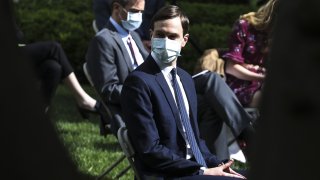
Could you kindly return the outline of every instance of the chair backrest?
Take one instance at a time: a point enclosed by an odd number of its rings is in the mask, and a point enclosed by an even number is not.
[[[129,162],[131,167],[135,173],[136,179],[140,180],[142,176],[140,175],[135,166],[134,161],[134,157],[135,153],[134,149],[131,144],[130,140],[128,136],[128,131],[123,120],[119,114],[114,114],[113,116],[110,110],[104,102],[102,102],[103,105],[108,113],[109,117],[113,119],[120,127],[117,132],[117,138],[122,150]],[[88,72],[86,61],[83,65],[83,70],[86,77],[91,85],[91,86],[95,87],[94,86],[93,82],[90,75],[89,70]],[[95,88],[95,91],[97,91]]]
[[[103,101],[100,95],[97,91],[95,87],[87,67],[87,63],[85,62],[83,65],[83,70],[86,77],[90,84],[94,89],[98,96],[104,109],[106,113],[106,118],[110,119],[112,118],[112,114],[110,110]],[[122,155],[117,161],[113,163],[103,172],[97,177],[97,180],[98,180],[102,179],[105,175],[109,174],[114,168],[118,166],[120,162],[121,162],[125,159],[126,155]],[[128,169],[128,167],[121,171],[117,176],[118,177],[120,177],[126,173],[127,171],[131,166],[131,164]],[[104,122],[105,124],[105,120],[101,120],[100,127],[101,128],[103,125],[103,128],[106,128]],[[100,128],[100,131],[104,131],[102,130]],[[110,128],[109,126],[108,128]]]
[[[90,75],[87,68],[87,64],[86,61],[83,65],[83,70],[86,77],[92,87],[94,87],[94,85]]]
[[[100,95],[97,91],[95,87],[89,72],[87,67],[87,63],[85,62],[83,65],[83,70],[86,77],[92,87],[94,87],[94,89],[98,95],[100,100],[104,107],[106,111],[108,116],[107,118],[112,118],[112,114],[110,109],[107,106],[102,99]]]
[[[130,165],[134,172],[135,176],[137,180],[140,180],[142,176],[140,174],[136,168],[134,162],[135,161],[134,159],[135,151],[128,136],[128,131],[126,127],[127,126],[121,126],[118,131],[117,134],[118,140],[121,147],[124,153],[130,164]]]
[[[103,119],[100,121],[102,122],[101,126],[106,129],[110,129],[110,127],[104,127],[107,126],[111,126],[107,124],[104,123],[106,123],[106,119],[109,120],[113,118],[112,115],[111,111],[105,103],[95,87],[89,72],[87,67],[87,63],[85,62],[83,65],[83,70],[86,77],[90,84],[94,89],[103,107],[103,109],[105,113],[103,113]],[[100,131],[103,132],[100,134],[105,134],[104,130]]]
[[[96,24],[96,20],[93,20],[92,25],[94,32],[97,33],[99,32],[99,30]]]

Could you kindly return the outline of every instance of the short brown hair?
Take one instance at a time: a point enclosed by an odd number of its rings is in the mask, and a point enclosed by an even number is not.
[[[154,23],[158,21],[166,20],[171,19],[178,17],[180,17],[183,30],[183,34],[187,34],[189,30],[189,20],[188,18],[182,10],[177,6],[172,5],[169,5],[162,7],[154,16],[151,21],[151,23],[150,27],[152,31],[154,28]]]
[[[113,5],[114,3],[118,3],[123,7],[124,7],[131,1],[129,0],[112,0],[111,4],[110,8],[111,6],[111,13],[113,10]]]
[[[116,2],[118,3],[124,7],[128,4],[130,0],[112,0],[112,3],[110,4],[112,4]]]

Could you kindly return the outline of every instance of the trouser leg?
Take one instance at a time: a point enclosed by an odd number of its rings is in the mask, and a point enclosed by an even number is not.
[[[250,115],[246,112],[240,103],[235,95],[229,87],[225,82],[218,74],[211,72],[202,75],[195,78],[195,83],[197,92],[203,95],[205,99],[212,109],[212,110],[216,112],[221,119],[229,126],[236,137],[249,125],[250,125],[251,119]]]
[[[35,66],[40,66],[44,61],[49,60],[49,59],[57,62],[61,67],[62,73],[61,78],[63,79],[68,76],[72,71],[73,73],[73,69],[63,49],[59,43],[52,41],[47,41],[43,42],[37,42],[29,44],[27,44],[24,48],[23,46],[23,50],[31,61],[33,62]]]
[[[57,88],[60,82],[61,78],[61,67],[59,64],[52,60],[47,60],[40,65],[39,68],[38,75],[39,73],[39,78],[41,81],[41,88],[43,92],[45,103],[48,105],[50,105],[52,99],[55,94]]]

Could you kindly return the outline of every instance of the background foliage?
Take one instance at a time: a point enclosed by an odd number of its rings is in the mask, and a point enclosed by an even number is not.
[[[92,8],[92,0],[21,0],[15,5],[16,19],[17,23],[25,35],[26,42],[30,43],[37,41],[55,40],[59,42],[65,50],[69,59],[75,70],[77,76],[81,82],[85,79],[82,72],[82,64],[85,60],[85,56],[90,40],[94,35],[92,24],[93,17]],[[253,10],[253,7],[243,0],[239,1],[225,0],[205,0],[195,1],[187,0],[185,1],[177,1],[178,5],[182,7],[187,14],[191,21],[190,36],[197,46],[202,50],[210,48],[217,48],[226,47],[227,38],[233,23],[239,16],[239,15]],[[189,43],[187,47],[183,50],[180,65],[192,74],[194,64],[201,54]],[[238,5],[233,3],[238,2]],[[170,4],[172,1],[168,1]]]
[[[16,20],[20,28],[24,33],[26,42],[29,43],[37,41],[41,41],[54,40],[59,42],[64,49],[81,82],[84,78],[81,70],[82,64],[85,60],[85,55],[90,39],[94,36],[94,32],[92,26],[93,15],[92,10],[92,0],[20,0],[19,3],[15,4]]]
[[[54,40],[59,42],[65,50],[70,61],[74,68],[79,80],[83,83],[85,79],[82,70],[82,64],[85,60],[85,56],[89,41],[94,36],[94,32],[92,28],[93,13],[92,12],[92,0],[20,0],[15,6],[16,21],[24,33],[28,43],[39,41]],[[76,111],[70,92],[68,92],[63,85],[58,91],[51,109],[52,119],[56,124],[59,132],[64,142],[80,171],[92,177],[92,179],[102,172],[104,168],[116,159],[122,154],[119,146],[117,145],[115,137],[109,136],[106,138],[99,136],[98,117],[94,117],[89,120],[83,120]],[[210,48],[224,48],[233,23],[239,15],[255,9],[247,3],[233,4],[230,2],[245,2],[242,0],[224,0],[229,3],[221,3],[223,0],[184,0],[178,3],[184,10],[190,19],[191,23],[190,32],[191,40],[202,50]],[[180,65],[188,71],[192,73],[195,62],[200,55],[193,46],[189,43],[182,53],[183,55],[179,61]],[[122,179],[132,179],[133,174],[131,171]],[[240,163],[235,165],[239,167],[243,167]],[[89,89],[85,88],[86,91],[92,93]],[[126,161],[122,166],[123,167],[127,165]],[[120,168],[115,171],[119,172]]]

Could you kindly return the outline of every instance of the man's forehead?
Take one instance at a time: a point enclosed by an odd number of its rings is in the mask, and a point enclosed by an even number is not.
[[[178,26],[182,27],[181,21],[180,17],[177,17],[169,19],[155,21],[155,25],[160,25],[164,26],[163,25],[167,26],[171,26],[180,27]]]
[[[146,0],[130,0],[126,6],[129,8],[134,8],[132,9],[141,8],[142,8],[141,5],[142,7],[142,4],[144,9],[145,1]]]
[[[180,17],[177,17],[175,18],[163,20],[161,20],[154,22],[154,28],[156,29],[160,29],[158,30],[163,29],[172,28],[178,30],[182,30],[182,26]]]

